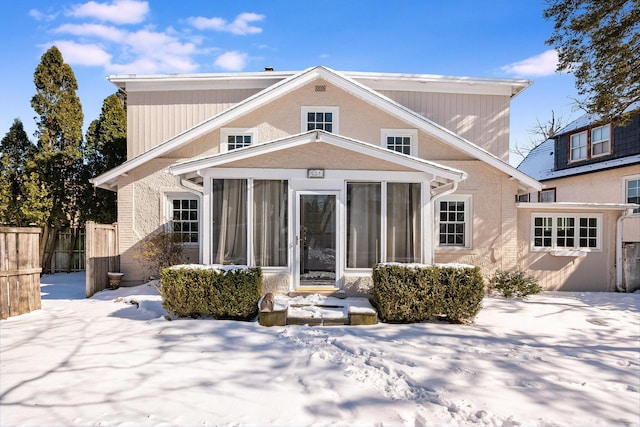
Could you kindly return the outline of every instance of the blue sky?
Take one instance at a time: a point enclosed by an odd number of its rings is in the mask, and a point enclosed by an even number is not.
[[[534,84],[512,100],[511,145],[528,146],[534,138],[529,131],[537,121],[546,122],[553,111],[566,123],[582,114],[573,107],[576,94],[573,76],[554,72],[557,56],[544,42],[552,33],[552,23],[543,19],[544,0],[413,0],[325,0],[319,1],[251,0],[148,0],[95,0],[91,1],[35,0],[2,2],[0,28],[2,67],[2,96],[0,100],[0,135],[4,136],[15,119],[20,117],[31,140],[36,127],[29,101],[34,94],[33,74],[42,54],[54,43],[60,49],[66,62],[72,66],[79,85],[78,91],[85,117],[84,130],[99,114],[103,99],[116,90],[106,79],[109,74],[131,73],[136,74],[259,71],[268,65],[282,71],[301,70],[314,65],[323,65],[337,70],[402,73],[416,73],[479,77],[529,79]],[[513,155],[512,165],[520,159]]]

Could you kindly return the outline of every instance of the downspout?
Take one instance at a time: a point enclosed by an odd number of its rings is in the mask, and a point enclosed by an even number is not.
[[[433,223],[433,219],[435,219],[435,203],[438,199],[451,194],[455,192],[458,188],[458,181],[453,181],[452,188],[449,189],[437,194],[432,196],[431,201],[432,219],[432,223],[430,226],[433,228],[435,224]],[[436,233],[432,231],[431,252],[431,258],[432,264],[435,264],[435,247]]]
[[[617,218],[616,225],[616,291],[621,292],[625,292],[627,291],[623,283],[623,219],[630,217],[633,213],[633,209],[626,209],[624,213]]]

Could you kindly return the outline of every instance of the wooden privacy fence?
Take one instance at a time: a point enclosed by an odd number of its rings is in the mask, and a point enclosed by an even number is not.
[[[40,281],[40,275],[41,271],[39,253],[40,228],[0,227],[0,318],[5,319],[9,317],[27,313],[41,308]]]
[[[90,221],[86,223],[85,234],[86,238],[85,249],[86,261],[85,259],[86,277],[86,297],[88,298],[107,287],[109,283],[107,272],[120,272],[120,258],[118,254],[118,229],[117,224],[98,224]]]

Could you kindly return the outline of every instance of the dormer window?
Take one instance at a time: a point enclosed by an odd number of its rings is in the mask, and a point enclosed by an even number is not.
[[[587,133],[588,132],[584,131],[577,134],[571,135],[570,140],[570,161],[576,161],[583,160],[587,159]]]
[[[569,144],[569,161],[572,162],[587,160],[596,157],[611,154],[612,149],[611,138],[611,124],[604,125],[570,135]]]
[[[610,125],[608,124],[603,126],[592,129],[591,134],[591,155],[594,156],[609,154],[611,150],[610,137]]]

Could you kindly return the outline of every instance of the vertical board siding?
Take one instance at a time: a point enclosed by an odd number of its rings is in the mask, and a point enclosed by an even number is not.
[[[137,92],[132,92],[128,95],[127,116],[128,127],[127,132],[128,143],[127,156],[131,159],[143,153],[202,122],[232,107],[238,103],[256,93],[259,89],[220,89],[220,90]]]
[[[39,243],[41,230],[36,228],[0,227],[0,318],[5,319],[9,317],[24,314],[41,308],[40,283],[40,274]]]
[[[118,254],[118,229],[117,224],[99,224],[90,221],[86,223],[86,297],[88,298],[107,287],[109,283],[107,272],[120,272],[120,258]]]
[[[508,160],[509,150],[509,97],[496,95],[483,95],[400,91],[381,90],[380,93],[436,123],[446,128],[488,151],[503,160]]]

